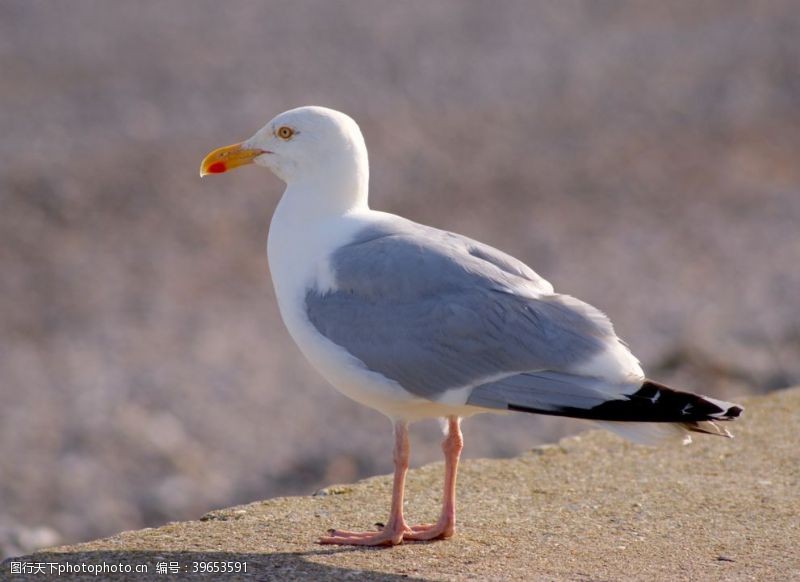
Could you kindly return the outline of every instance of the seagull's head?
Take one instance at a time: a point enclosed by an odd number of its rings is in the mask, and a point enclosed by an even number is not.
[[[216,149],[208,154],[201,163],[200,175],[223,173],[248,164],[254,164],[266,167],[287,184],[309,178],[333,178],[332,173],[350,172],[363,173],[367,171],[367,156],[365,143],[359,127],[353,119],[341,112],[319,106],[307,106],[290,110],[276,116],[250,138],[242,142]]]

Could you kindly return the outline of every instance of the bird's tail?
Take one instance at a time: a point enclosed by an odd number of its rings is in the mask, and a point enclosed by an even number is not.
[[[476,387],[466,403],[491,408],[504,408],[508,410],[563,416],[592,420],[630,440],[645,444],[653,444],[675,438],[688,442],[690,432],[732,437],[728,431],[716,424],[716,421],[728,421],[737,418],[744,409],[739,405],[679,390],[648,380],[637,386],[613,387],[599,379],[552,372],[538,372],[521,374]]]
[[[637,443],[652,445],[668,440],[679,439],[685,444],[691,443],[691,432],[733,438],[731,432],[714,421],[729,421],[738,418],[744,410],[739,405],[705,396],[677,390],[646,379],[641,387],[625,401],[619,404],[610,400],[605,406],[611,418],[605,420],[597,418],[598,425]]]

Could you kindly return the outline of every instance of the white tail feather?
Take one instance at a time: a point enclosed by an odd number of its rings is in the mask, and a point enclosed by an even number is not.
[[[600,427],[638,444],[653,446],[670,443],[687,445],[691,443],[692,439],[685,425],[678,423],[656,423],[634,422],[595,421]]]

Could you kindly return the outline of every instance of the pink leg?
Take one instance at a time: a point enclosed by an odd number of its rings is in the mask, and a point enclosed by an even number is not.
[[[408,540],[421,540],[444,539],[452,537],[455,531],[456,480],[459,460],[463,445],[463,438],[460,428],[460,419],[456,417],[448,417],[448,433],[442,445],[445,458],[445,473],[443,503],[442,511],[439,520],[434,524],[429,524],[411,527],[412,532],[404,534],[403,539]]]
[[[398,421],[395,425],[395,439],[394,456],[395,468],[391,510],[388,523],[378,532],[356,532],[341,530],[331,530],[331,535],[319,539],[320,544],[361,545],[371,546],[380,545],[398,545],[404,540],[422,540],[444,539],[454,536],[455,526],[456,480],[459,459],[463,446],[463,438],[458,417],[448,417],[448,434],[441,446],[445,456],[445,472],[443,506],[439,520],[435,523],[409,527],[404,520],[403,510],[404,483],[408,467],[409,447],[408,442],[407,423]]]
[[[390,516],[386,526],[377,532],[353,532],[341,530],[331,530],[329,536],[322,537],[318,542],[322,544],[361,545],[371,546],[378,545],[396,545],[401,543],[405,534],[412,531],[406,524],[403,515],[403,502],[405,477],[408,469],[409,449],[407,423],[402,421],[396,421],[394,431],[395,436],[394,455],[394,462],[395,468]]]

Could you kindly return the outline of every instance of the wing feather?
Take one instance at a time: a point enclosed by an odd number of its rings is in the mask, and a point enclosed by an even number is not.
[[[572,297],[553,293],[552,286],[523,263],[499,251],[465,237],[401,220],[364,230],[353,242],[337,250],[329,259],[336,283],[335,287],[324,291],[310,290],[305,298],[308,317],[318,331],[363,362],[368,368],[394,380],[413,394],[434,400],[451,389],[477,385],[496,378],[524,372],[547,370],[566,373],[618,342],[610,321],[599,310]]]

